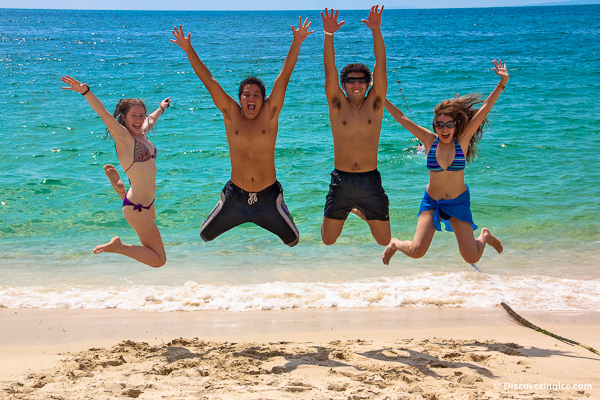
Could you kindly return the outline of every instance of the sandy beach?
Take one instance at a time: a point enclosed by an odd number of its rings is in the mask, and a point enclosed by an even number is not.
[[[492,310],[432,309],[295,310],[236,313],[220,312],[185,312],[155,313],[112,310],[70,310],[0,309],[0,399],[101,399],[124,398],[155,399],[510,399],[559,399],[600,398],[600,357],[581,347],[570,345],[517,324],[500,306]],[[600,313],[520,312],[522,317],[551,332],[598,349],[600,345]]]

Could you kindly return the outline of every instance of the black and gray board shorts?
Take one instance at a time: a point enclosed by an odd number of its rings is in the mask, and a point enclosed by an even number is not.
[[[284,243],[291,247],[296,245],[299,240],[299,232],[283,199],[283,189],[278,181],[259,192],[248,192],[238,187],[229,180],[223,189],[219,200],[203,224],[200,233],[201,238],[205,241],[211,241],[223,233],[243,223],[251,222],[279,236]]]

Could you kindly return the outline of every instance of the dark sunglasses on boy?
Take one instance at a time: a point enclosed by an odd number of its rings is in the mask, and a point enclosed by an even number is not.
[[[366,83],[366,78],[364,77],[358,77],[360,78],[352,77],[346,77],[345,79],[345,83],[349,84],[353,84],[356,82],[362,84]]]

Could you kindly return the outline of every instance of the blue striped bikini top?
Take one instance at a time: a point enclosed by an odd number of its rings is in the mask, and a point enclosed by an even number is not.
[[[465,157],[459,143],[455,137],[453,138],[455,147],[455,155],[453,160],[449,167],[445,170],[440,166],[436,158],[436,154],[439,138],[437,137],[427,155],[427,166],[428,170],[432,172],[449,171],[459,171],[464,170],[465,166]]]

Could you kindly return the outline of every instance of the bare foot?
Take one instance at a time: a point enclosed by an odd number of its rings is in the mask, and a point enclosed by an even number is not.
[[[399,241],[398,239],[394,238],[392,238],[390,242],[384,251],[382,256],[382,260],[385,265],[389,265],[390,260],[396,252],[397,250],[396,245]]]
[[[364,214],[359,210],[355,208],[354,208],[350,211],[366,222],[367,220]]]
[[[98,254],[105,252],[116,253],[118,253],[118,251],[122,246],[122,244],[119,237],[118,236],[114,237],[113,237],[109,243],[103,245],[99,245],[94,248],[93,253]]]
[[[123,183],[118,172],[114,166],[110,164],[108,164],[103,167],[106,175],[108,178],[114,189],[121,198],[123,200],[126,194],[125,188]]]
[[[482,230],[485,238],[486,238],[486,243],[493,247],[498,253],[502,253],[503,249],[503,247],[501,243],[487,228],[483,228]]]

